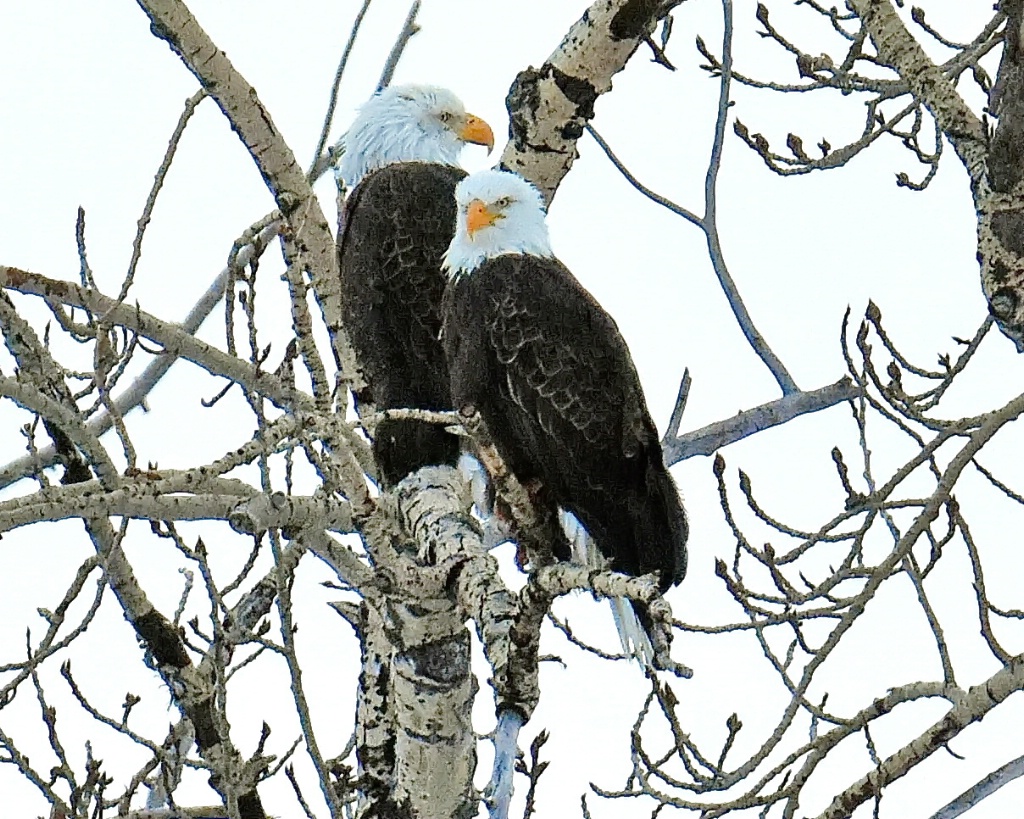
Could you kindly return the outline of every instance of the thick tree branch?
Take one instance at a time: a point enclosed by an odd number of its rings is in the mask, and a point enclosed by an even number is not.
[[[1024,188],[1021,184],[1021,145],[1024,138],[1024,60],[1020,35],[1024,6],[1019,0],[1005,0],[999,7],[1007,16],[1003,54],[991,101],[992,112],[999,116],[999,125],[990,142],[984,123],[974,114],[944,72],[929,59],[917,41],[909,33],[889,0],[851,0],[852,7],[862,20],[882,61],[896,69],[915,97],[926,105],[968,171],[978,217],[978,250],[983,288],[991,311],[1001,331],[1014,342],[1019,352],[1024,352],[1024,232]]]
[[[37,385],[40,390],[66,407],[75,407],[74,398],[64,378],[63,373],[33,329],[18,313],[5,292],[0,292],[0,326],[6,345],[18,364],[18,377]],[[62,484],[77,483],[91,479],[91,473],[86,463],[66,433],[50,421],[43,417],[44,427],[54,443],[51,449],[56,457],[65,467]],[[28,457],[38,456],[38,450]]]
[[[304,268],[309,275],[331,336],[335,357],[344,380],[354,384],[359,380],[355,359],[342,327],[340,309],[340,294],[335,243],[327,222],[308,180],[254,89],[234,68],[223,51],[217,48],[181,0],[137,0],[150,19],[154,34],[167,42],[218,104],[247,148],[275,199],[288,228],[289,237]]]
[[[999,8],[1008,15],[1004,33],[1004,49],[990,103],[990,110],[998,117],[987,165],[989,190],[980,203],[978,233],[983,288],[996,321],[1001,331],[1015,342],[1018,352],[1024,352],[1024,183],[1024,49],[1022,45],[1022,26],[1024,22],[1024,4],[1019,0],[1003,0]]]
[[[386,617],[390,651],[376,693],[362,695],[368,704],[376,700],[377,721],[384,727],[390,714],[394,774],[387,800],[406,807],[410,815],[426,819],[475,814],[478,797],[472,783],[476,762],[476,741],[469,713],[477,685],[469,664],[469,635],[463,623],[477,601],[464,600],[462,580],[468,559],[488,560],[475,528],[467,523],[469,500],[459,490],[463,484],[457,471],[446,467],[426,467],[403,479],[387,499],[399,519],[403,533],[416,546],[416,576],[395,583],[388,597]],[[482,619],[495,616],[483,600],[483,615],[477,624],[489,660],[495,656],[495,638]],[[377,768],[388,767],[386,758],[368,758]],[[499,617],[506,611],[498,594]],[[492,565],[492,581],[497,579],[496,566]]]
[[[521,72],[511,86],[506,102],[510,118],[510,139],[501,159],[501,166],[519,174],[537,186],[549,203],[577,155],[577,143],[587,124],[594,118],[594,105],[598,97],[611,89],[612,80],[664,16],[683,0],[599,0],[592,4],[539,69],[531,67]]]
[[[983,124],[959,94],[952,82],[929,58],[921,46],[906,28],[892,4],[889,0],[851,0],[850,5],[863,22],[881,61],[895,69],[906,83],[912,94],[925,105],[935,118],[969,173],[973,186],[983,177],[987,155],[987,139]]]
[[[40,416],[56,426],[83,455],[95,471],[104,488],[113,489],[118,485],[120,479],[115,466],[100,442],[87,430],[75,408],[70,408],[46,395],[34,387],[12,378],[0,376],[0,395],[10,399],[25,409]]]

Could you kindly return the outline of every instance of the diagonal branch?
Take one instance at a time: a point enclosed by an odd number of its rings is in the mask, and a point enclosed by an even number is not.
[[[414,0],[410,7],[401,29],[386,60],[376,87],[378,92],[390,84],[399,61],[409,41],[421,29],[416,21],[421,5],[421,0]]]
[[[311,167],[307,175],[313,177],[316,161],[323,153],[333,120],[334,113],[336,108],[340,84],[362,23],[372,0],[363,0],[363,4],[357,13],[351,28],[350,33],[335,73],[326,114],[314,153],[314,167]]]
[[[971,688],[961,702],[914,740],[881,762],[879,766],[834,798],[828,808],[819,815],[817,819],[839,819],[850,816],[856,807],[880,793],[883,788],[902,776],[928,756],[943,747],[969,725],[982,719],[1011,694],[1024,688],[1024,658],[1018,657],[984,682]]]
[[[85,457],[95,471],[104,488],[111,489],[116,487],[120,480],[117,470],[109,455],[95,436],[91,435],[74,407],[68,407],[59,401],[49,397],[30,384],[24,384],[13,378],[0,376],[0,395],[10,399],[25,409],[40,416],[56,426]]]
[[[1005,785],[1024,775],[1024,755],[1007,763],[980,781],[939,810],[931,819],[952,819],[965,813],[975,806],[981,801]]]
[[[862,390],[849,379],[845,377],[834,383],[816,390],[794,393],[739,413],[732,417],[684,434],[663,440],[665,462],[670,465],[698,455],[710,455],[723,447],[763,430],[780,425],[807,413],[816,412],[857,397]]]
[[[931,61],[920,44],[907,29],[889,0],[850,0],[850,5],[861,19],[877,51],[880,60],[893,67],[907,84],[911,92],[928,108],[966,168],[974,186],[983,178],[988,151],[984,125],[958,93],[952,81]]]
[[[354,356],[342,328],[336,247],[326,219],[307,178],[256,92],[209,37],[181,0],[136,0],[150,18],[153,33],[165,41],[193,73],[204,88],[217,103],[248,150],[275,199],[287,226],[288,235],[309,275],[331,336],[335,357],[344,380],[355,383],[358,379]]]
[[[643,41],[653,32],[657,23],[683,0],[599,0],[591,5],[539,69],[531,67],[519,73],[511,87],[506,102],[510,118],[510,139],[499,164],[502,168],[516,172],[537,186],[549,204],[577,155],[577,143],[586,126],[594,116],[594,105],[599,96],[611,90],[613,76],[621,71]]]

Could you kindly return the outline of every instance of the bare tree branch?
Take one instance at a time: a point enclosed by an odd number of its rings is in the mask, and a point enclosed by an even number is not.
[[[510,140],[501,158],[501,166],[522,176],[534,184],[549,202],[576,158],[576,145],[585,127],[594,118],[594,104],[600,95],[610,91],[613,76],[620,71],[660,20],[683,0],[598,0],[592,4],[539,69],[530,68],[520,73],[511,87],[506,102],[510,117]]]
[[[861,19],[877,50],[879,58],[896,69],[913,94],[926,105],[953,146],[976,186],[983,175],[987,153],[987,139],[983,125],[959,95],[952,83],[928,57],[916,39],[909,33],[889,0],[851,0],[851,7]]]
[[[624,176],[643,194],[700,228],[705,234],[712,264],[726,298],[743,333],[751,347],[769,369],[785,396],[800,391],[784,365],[755,326],[726,264],[717,226],[717,180],[721,162],[725,131],[730,105],[730,86],[732,75],[733,10],[731,0],[723,0],[724,33],[720,69],[720,92],[712,148],[705,178],[705,214],[699,217],[690,211],[657,194],[639,182],[625,167],[593,126],[587,123],[585,127]]]
[[[943,747],[969,725],[983,718],[1011,694],[1024,688],[1024,658],[1018,657],[1008,666],[1001,669],[984,682],[968,690],[963,698],[945,716],[914,740],[881,762],[877,768],[835,797],[829,807],[819,815],[817,819],[838,819],[849,816],[857,806],[872,798],[887,785],[904,775],[923,759]]]
[[[308,180],[254,90],[234,68],[226,56],[209,38],[181,0],[137,0],[151,20],[153,33],[164,40],[189,68],[221,108],[246,146],[273,195],[288,227],[288,237],[301,252],[302,272],[308,273],[330,331],[336,361],[346,383],[357,384],[358,378],[354,356],[342,329],[336,248],[330,229]]]
[[[723,447],[743,439],[757,432],[785,423],[805,414],[826,409],[844,401],[855,399],[860,393],[860,389],[849,379],[844,377],[835,383],[814,391],[794,393],[739,413],[735,416],[662,442],[666,463],[670,465],[694,456],[712,454]]]
[[[376,87],[378,91],[390,85],[394,73],[405,49],[412,37],[420,30],[416,21],[421,5],[421,0],[413,0],[402,27],[386,60]]]
[[[987,797],[1005,785],[1024,775],[1024,755],[1010,761],[980,781],[934,814],[930,819],[953,819],[969,811]]]
[[[363,0],[363,4],[357,13],[351,28],[349,36],[338,64],[332,84],[328,105],[320,135],[314,153],[314,164],[307,173],[307,178],[314,178],[314,172],[316,164],[324,151],[334,116],[340,84],[363,20],[372,0]]]

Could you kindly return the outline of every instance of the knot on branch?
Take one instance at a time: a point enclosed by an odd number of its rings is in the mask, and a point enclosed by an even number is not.
[[[618,40],[639,39],[649,35],[653,32],[659,18],[666,13],[666,4],[661,0],[628,0],[616,13],[610,21],[609,30],[613,38]]]
[[[519,73],[511,86],[506,99],[507,109],[510,113],[510,137],[519,151],[558,152],[575,152],[575,142],[582,134],[586,124],[594,117],[594,105],[598,96],[597,88],[586,78],[569,75],[550,63],[546,63],[539,69],[531,67]],[[559,93],[553,93],[555,87]]]
[[[227,521],[234,530],[243,534],[260,535],[271,529],[282,529],[289,538],[298,529],[310,527],[332,531],[349,532],[353,530],[352,508],[347,501],[322,495],[306,496],[293,496],[280,492],[258,494],[237,504],[228,514]]]

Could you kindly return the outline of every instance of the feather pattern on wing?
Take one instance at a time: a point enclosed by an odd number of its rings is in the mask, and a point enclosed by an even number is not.
[[[466,173],[459,168],[431,163],[410,162],[390,164],[365,176],[347,199],[344,235],[338,238],[343,320],[370,388],[356,398],[374,403],[378,409],[401,408],[451,409],[448,367],[439,341],[440,305],[446,281],[439,265],[451,238],[455,217],[454,188]],[[437,425],[416,421],[385,421],[378,425],[373,448],[385,485],[393,485],[411,471],[428,464],[456,464],[459,454],[458,439]]]
[[[663,590],[682,579],[685,569],[686,521],[675,486],[665,467],[656,430],[645,405],[642,390],[627,347],[613,320],[560,262],[554,259],[511,253],[486,260],[469,274],[454,278],[445,296],[443,338],[452,374],[452,395],[457,407],[472,404],[479,410],[504,458],[521,482],[539,479],[554,502],[580,519],[614,569],[634,575],[656,572]]]

